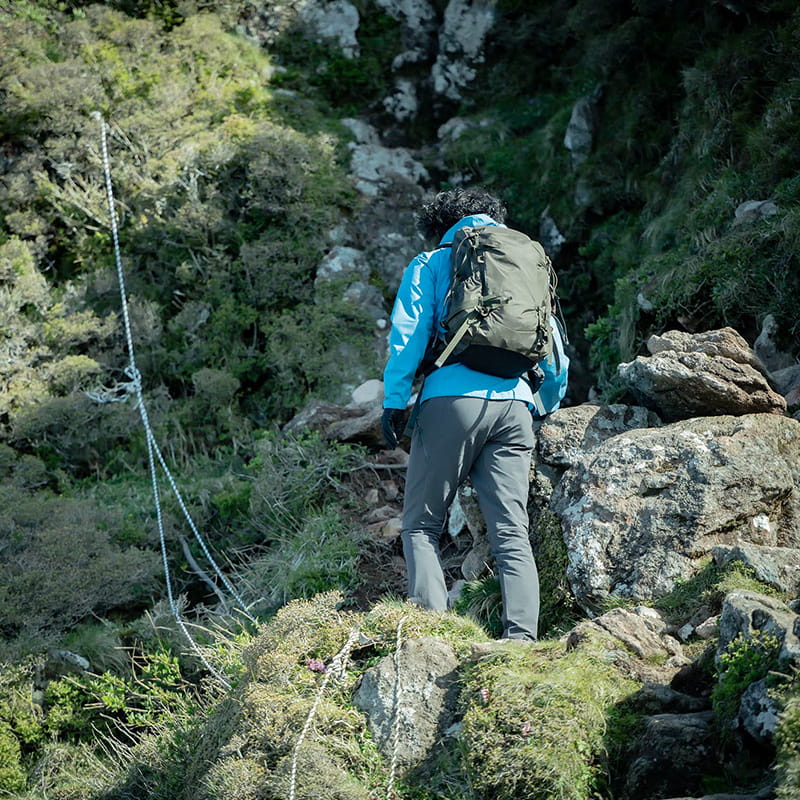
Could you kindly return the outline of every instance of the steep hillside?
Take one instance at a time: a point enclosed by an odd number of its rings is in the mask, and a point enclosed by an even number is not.
[[[794,0],[578,0],[261,0],[117,0],[107,3],[24,0],[0,5],[0,663],[0,793],[28,799],[288,797],[293,747],[327,668],[354,626],[364,633],[318,723],[329,739],[304,755],[302,796],[365,797],[382,793],[392,762],[346,698],[380,660],[386,669],[408,614],[407,638],[431,637],[452,647],[462,695],[453,719],[462,726],[397,789],[408,799],[510,797],[544,786],[541,798],[623,797],[627,749],[644,713],[628,701],[676,655],[662,640],[648,663],[609,655],[626,649],[595,630],[572,655],[559,642],[585,615],[566,585],[562,524],[546,513],[537,521],[543,582],[551,595],[541,649],[480,660],[469,647],[489,635],[498,610],[491,576],[468,585],[457,615],[431,620],[391,599],[404,591],[402,551],[389,522],[402,493],[402,466],[367,437],[348,445],[291,421],[363,414],[351,392],[382,369],[387,320],[399,274],[420,245],[412,215],[425,192],[479,182],[504,197],[512,224],[542,239],[557,267],[574,362],[568,403],[633,401],[616,365],[644,354],[648,336],[673,329],[691,333],[730,326],[771,355],[773,371],[800,358],[800,116],[800,10]],[[771,674],[786,712],[777,739],[732,771],[743,736],[713,730],[719,765],[696,779],[707,789],[767,790],[777,762],[785,800],[797,784],[796,666],[759,634],[726,650],[692,639],[685,655],[704,715],[714,693],[715,725],[725,726],[747,687]],[[779,619],[790,618],[792,593],[745,571],[706,565],[688,583],[691,599],[663,598],[664,632],[723,609],[725,594],[743,588],[774,596]],[[781,518],[781,549],[793,546],[796,476],[790,464],[739,524],[761,535],[764,515]],[[126,339],[105,179],[112,179],[136,368]],[[548,463],[531,497],[545,505],[555,471]],[[452,538],[450,573],[471,546]],[[154,439],[141,427],[140,389]],[[557,746],[568,733],[568,775]],[[571,702],[584,710],[577,730],[570,720]],[[161,483],[154,505],[151,463]],[[533,727],[550,749],[533,747]],[[159,469],[154,441],[172,475]],[[526,767],[509,769],[510,750]],[[528,693],[541,704],[528,717]]]

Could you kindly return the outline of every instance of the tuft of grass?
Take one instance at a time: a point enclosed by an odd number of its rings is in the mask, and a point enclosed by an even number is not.
[[[741,562],[734,561],[724,567],[718,567],[710,559],[689,579],[679,582],[670,593],[654,601],[653,605],[666,614],[671,621],[682,624],[696,611],[706,605],[712,613],[719,613],[724,597],[730,592],[737,589],[747,590],[786,600],[784,595],[772,587],[758,581],[752,569]]]
[[[603,656],[602,648],[588,643],[564,655],[561,643],[548,642],[503,653],[501,657],[486,658],[476,664],[466,677],[462,698],[465,706],[463,733],[469,768],[475,785],[484,795],[502,800],[523,797],[533,800],[586,800],[602,780],[606,755],[605,742],[608,718],[615,706],[634,692],[638,685],[623,677]]]

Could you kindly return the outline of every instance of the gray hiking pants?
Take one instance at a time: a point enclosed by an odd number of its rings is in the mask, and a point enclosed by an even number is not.
[[[539,604],[538,575],[528,536],[527,504],[530,462],[534,439],[531,414],[525,403],[517,400],[494,401],[468,397],[436,397],[422,403],[413,433],[405,490],[402,539],[407,564],[410,600],[431,610],[447,609],[447,589],[440,559],[439,540],[444,530],[447,512],[459,485],[469,476],[476,493],[487,527],[489,544],[499,575],[503,604],[504,637],[535,639],[537,635]]]

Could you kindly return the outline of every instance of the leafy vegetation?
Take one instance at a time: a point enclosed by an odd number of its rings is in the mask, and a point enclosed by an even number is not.
[[[467,587],[457,614],[432,615],[386,600],[365,614],[352,598],[365,590],[361,562],[371,546],[361,527],[364,451],[277,431],[309,398],[344,399],[348,386],[378,374],[372,320],[314,280],[331,231],[356,213],[360,202],[345,177],[348,135],[336,117],[364,116],[383,121],[396,58],[406,47],[395,21],[371,0],[357,0],[359,52],[354,59],[300,36],[288,2],[272,3],[264,48],[240,33],[254,7],[231,0],[42,0],[0,4],[0,504],[0,550],[5,568],[0,587],[0,793],[30,799],[280,798],[287,794],[293,745],[315,698],[321,676],[308,664],[330,661],[357,625],[369,642],[321,705],[314,735],[299,754],[299,796],[365,798],[384,789],[388,768],[348,698],[364,669],[391,651],[401,618],[406,636],[432,635],[451,642],[466,665],[471,644],[497,633],[500,593],[493,577]],[[800,12],[792,1],[767,0],[739,13],[731,3],[498,0],[496,34],[478,77],[458,108],[423,95],[420,120],[391,128],[390,137],[420,147],[430,173],[478,180],[503,194],[514,223],[534,233],[546,209],[567,239],[557,263],[570,334],[606,398],[619,397],[615,366],[634,355],[651,332],[733,325],[752,340],[766,312],[776,315],[785,347],[797,353],[800,207],[797,48],[800,43]],[[609,793],[606,773],[637,717],[627,703],[635,685],[617,674],[598,642],[565,654],[552,638],[526,651],[507,650],[462,668],[462,737],[447,740],[427,768],[400,781],[398,795],[413,800],[526,796],[577,800]],[[134,346],[151,423],[167,459],[179,470],[189,512],[233,573],[259,623],[206,612],[219,597],[201,573],[204,553],[183,531],[183,509],[167,490],[161,499],[178,604],[203,653],[234,687],[219,695],[165,603],[144,436],[133,399],[108,217],[97,111],[106,119]],[[563,575],[566,555],[556,519],[543,513],[534,536],[542,590],[542,633],[554,638],[575,612]],[[702,604],[714,612],[732,587],[765,588],[740,566],[719,570],[710,565],[657,604],[670,619],[685,620]],[[771,642],[737,642],[724,659],[713,702],[722,720],[731,719],[746,683],[775,667]],[[785,681],[777,737],[780,800],[793,798],[800,784],[797,682]],[[562,141],[574,105],[587,97],[598,124],[592,150],[581,163],[571,158]],[[43,652],[64,648],[90,660],[89,673],[51,676]],[[440,159],[427,149],[433,132],[452,113],[468,122]],[[740,202],[773,200],[776,214],[736,222]]]
[[[798,325],[793,299],[800,287],[797,280],[797,116],[790,111],[797,99],[797,69],[794,54],[800,21],[794,4],[773,0],[743,13],[718,4],[596,3],[589,0],[571,4],[499,2],[502,34],[465,111],[477,122],[449,147],[449,164],[504,192],[517,224],[536,232],[540,214],[548,209],[568,241],[560,258],[560,291],[574,341],[582,352],[590,348],[596,383],[612,398],[618,391],[615,364],[634,357],[649,334],[674,326],[695,331],[729,324],[753,341],[767,312],[779,321],[782,347],[796,349]],[[572,163],[562,140],[575,100],[592,96],[597,129],[590,155],[580,163]],[[733,213],[746,200],[774,200],[776,215],[738,224]]]

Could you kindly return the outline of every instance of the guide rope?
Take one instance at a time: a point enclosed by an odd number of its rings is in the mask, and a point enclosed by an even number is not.
[[[360,635],[360,631],[354,626],[344,646],[331,661],[330,665],[326,670],[317,692],[316,696],[294,748],[292,760],[290,777],[289,800],[294,800],[295,796],[299,750],[310,728],[328,683],[333,675],[341,676],[344,672],[350,652]]]
[[[93,116],[99,121],[102,158],[110,220],[114,255],[118,279],[124,328],[130,365],[123,371],[130,381],[126,383],[117,383],[113,388],[87,394],[93,401],[102,403],[123,401],[132,395],[136,397],[136,407],[139,412],[145,432],[150,473],[169,604],[178,625],[194,651],[212,675],[228,689],[230,685],[221,674],[211,666],[189,632],[180,614],[173,596],[157,474],[156,463],[160,464],[179,505],[182,513],[208,561],[230,595],[244,612],[246,617],[252,621],[246,605],[217,564],[193,520],[169,468],[159,448],[151,427],[142,391],[141,374],[136,365],[126,288],[119,241],[118,224],[114,198],[107,142],[107,124],[99,112],[94,112]]]
[[[397,628],[394,658],[395,675],[394,712],[392,726],[392,753],[389,776],[387,787],[387,800],[392,800],[399,753],[400,715],[401,684],[400,677],[400,656],[402,627],[408,617],[404,616],[399,622]]]

